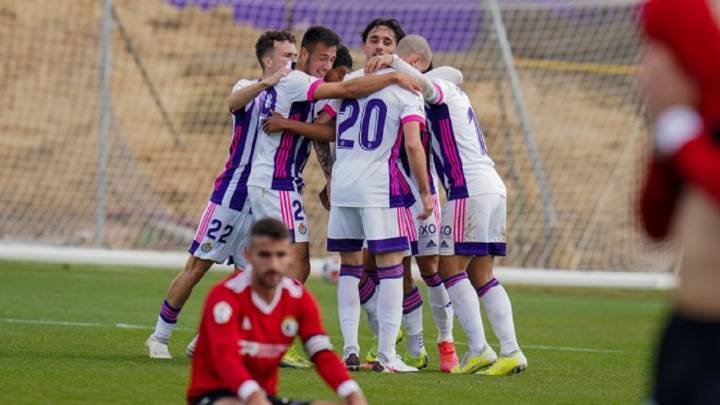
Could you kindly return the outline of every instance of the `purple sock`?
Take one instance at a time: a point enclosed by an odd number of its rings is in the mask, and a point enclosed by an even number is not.
[[[431,275],[427,276],[426,275],[422,275],[422,277],[424,281],[428,287],[436,287],[441,285],[442,284],[442,280],[438,272],[436,272]]]
[[[167,300],[164,300],[161,309],[160,314],[160,318],[167,323],[174,324],[176,323],[180,312],[181,308],[176,309],[171,306],[170,305]]]
[[[372,298],[376,291],[376,285],[372,280],[368,279],[359,287],[361,305],[367,302]]]
[[[418,287],[415,287],[412,291],[404,295],[403,302],[403,314],[407,314],[422,306],[423,300]]]
[[[362,274],[363,268],[363,266],[361,265],[354,266],[350,265],[341,265],[339,276],[341,277],[346,276],[354,277],[355,278],[360,279]]]
[[[482,286],[476,289],[478,297],[482,297],[492,288],[501,284],[500,283],[496,278],[492,278],[489,282]]]

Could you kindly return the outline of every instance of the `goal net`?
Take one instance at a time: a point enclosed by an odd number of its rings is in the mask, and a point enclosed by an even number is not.
[[[635,25],[641,4],[630,0],[503,0],[495,17],[489,0],[443,2],[424,0],[341,2],[326,0],[153,0],[149,1],[113,0],[109,60],[108,131],[100,131],[101,88],[100,84],[102,0],[44,1],[30,0],[0,4],[0,173],[0,239],[56,245],[163,250],[186,249],[228,151],[231,126],[224,102],[233,83],[241,78],[257,78],[260,73],[254,54],[254,43],[263,30],[291,28],[299,37],[308,26],[322,24],[338,32],[351,50],[357,68],[364,64],[359,32],[374,17],[396,17],[407,32],[425,35],[434,49],[434,66],[451,65],[464,71],[463,89],[470,95],[498,170],[508,186],[508,255],[500,264],[523,267],[649,271],[667,270],[671,265],[671,248],[649,244],[639,229],[635,207],[636,195],[647,158],[647,130],[641,104],[634,90],[640,41]],[[306,170],[305,204],[310,223],[312,256],[324,256],[327,214],[316,198],[325,182],[312,156]],[[107,160],[100,159],[106,146]]]

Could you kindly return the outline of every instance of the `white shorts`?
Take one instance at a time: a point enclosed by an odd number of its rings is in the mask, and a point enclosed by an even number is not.
[[[442,226],[440,232],[440,255],[479,256],[506,256],[506,196],[501,194],[481,194],[464,198],[448,201],[442,210]]]
[[[439,254],[439,230],[441,223],[441,208],[438,194],[433,194],[433,214],[424,220],[418,220],[417,215],[422,211],[422,202],[418,198],[411,208],[412,214],[412,218],[416,226],[416,233],[410,235],[411,250],[413,256],[430,256]]]
[[[408,234],[414,230],[411,209],[403,207],[392,208],[382,207],[340,207],[332,206],[329,217],[327,250],[337,252],[362,250],[365,239],[369,253],[375,254],[410,250]]]
[[[250,229],[253,221],[248,204],[240,211],[209,202],[202,216],[189,251],[195,257],[220,263],[234,264],[240,267],[245,267],[246,262],[244,253],[249,241]]]
[[[274,218],[282,221],[288,228],[292,243],[309,242],[309,229],[303,204],[302,195],[295,191],[276,190],[254,186],[248,186],[248,195],[253,217],[255,221],[265,218]]]

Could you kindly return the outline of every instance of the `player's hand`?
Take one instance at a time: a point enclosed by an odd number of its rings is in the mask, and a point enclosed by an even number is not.
[[[364,70],[366,74],[370,74],[375,72],[381,69],[386,67],[391,66],[393,59],[393,55],[389,54],[383,55],[375,56],[369,59],[366,65]]]
[[[271,404],[268,400],[266,395],[264,391],[260,390],[259,390],[252,393],[244,403],[246,405],[271,405]]]
[[[287,119],[280,114],[281,113],[273,112],[272,115],[263,120],[262,126],[264,131],[268,134],[280,132],[284,130],[283,124]]]
[[[425,220],[432,215],[434,207],[432,195],[429,192],[421,194],[421,200],[423,208],[422,212],[418,214],[416,218],[419,220]]]
[[[647,49],[641,65],[639,80],[640,91],[643,96],[649,116],[654,119],[667,109],[674,106],[692,106],[696,104],[697,98],[697,90],[696,86],[683,70],[669,49],[657,43],[651,43]]]
[[[269,87],[275,86],[279,81],[290,73],[292,70],[286,67],[283,68],[262,80],[261,83],[266,86]]]
[[[422,87],[420,83],[416,79],[409,75],[402,73],[396,72],[396,84],[400,86],[405,89],[415,93],[419,95],[422,94]]]
[[[346,405],[367,405],[367,401],[364,396],[361,392],[354,392],[345,398],[344,403]]]
[[[329,191],[330,187],[328,183],[319,194],[318,196],[323,207],[328,211],[330,210],[330,196]]]

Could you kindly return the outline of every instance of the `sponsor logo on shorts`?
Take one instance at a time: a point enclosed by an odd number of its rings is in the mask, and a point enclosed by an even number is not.
[[[423,236],[434,235],[437,231],[437,227],[433,224],[430,224],[426,225],[420,225],[419,230],[421,231],[419,232],[421,237]]]
[[[297,335],[298,329],[298,322],[293,317],[287,316],[289,317],[284,318],[281,324],[281,330],[284,336],[289,337],[293,337]]]
[[[204,243],[201,246],[201,250],[206,253],[211,251],[213,248],[212,242],[209,241]]]
[[[433,248],[437,246],[435,242],[432,240],[431,240],[427,243],[426,247],[429,248]]]
[[[298,227],[298,232],[303,235],[306,234],[307,230],[307,228],[305,224],[304,223],[300,223]]]
[[[449,248],[449,246],[446,241],[442,241],[441,244],[441,248]]]
[[[441,231],[442,235],[448,236],[452,234],[452,230],[451,226],[447,225],[441,228]]]

